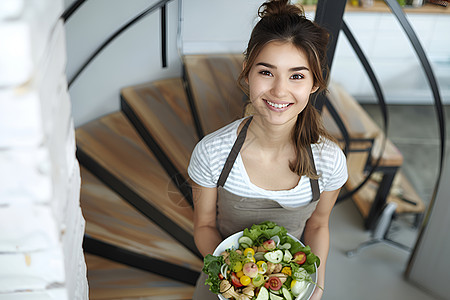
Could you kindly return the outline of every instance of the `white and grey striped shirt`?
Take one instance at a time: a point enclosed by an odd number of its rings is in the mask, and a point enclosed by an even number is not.
[[[201,186],[212,188],[216,187],[219,176],[230,151],[237,137],[237,132],[239,124],[244,120],[240,119],[204,137],[196,146],[192,154],[188,170],[188,174],[193,181]],[[297,186],[289,190],[272,191],[263,189],[251,183],[239,153],[224,186],[227,191],[240,196],[250,198],[267,198],[277,201],[283,206],[292,207],[296,207],[304,205],[310,202],[312,198],[312,193],[309,178],[305,176],[302,176]],[[320,177],[319,182],[320,192],[325,191],[331,191],[340,188],[346,181],[348,176],[345,156],[340,148],[334,143],[328,140],[325,140],[319,144],[312,145],[312,150],[317,171]]]

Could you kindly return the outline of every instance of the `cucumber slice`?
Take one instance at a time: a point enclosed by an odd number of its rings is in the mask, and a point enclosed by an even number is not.
[[[253,244],[253,243],[252,239],[246,236],[243,236],[238,239],[239,244],[246,244],[250,246],[250,248]]]
[[[256,299],[254,300],[269,300],[269,294],[268,290],[264,287],[262,286],[260,289],[259,293]]]
[[[293,300],[292,295],[287,288],[283,286],[282,288],[282,292],[285,299],[288,300]]]
[[[289,250],[285,250],[284,252],[283,261],[287,263],[291,261],[293,257]]]
[[[289,243],[285,243],[281,245],[278,247],[281,249],[290,249],[291,248],[291,244]]]
[[[281,250],[276,250],[274,251],[268,252],[264,254],[264,258],[268,261],[274,263],[279,263],[282,261],[283,257],[283,251]]]
[[[272,292],[269,293],[270,297],[270,300],[284,300],[284,298],[275,294]]]
[[[251,246],[245,243],[240,243],[240,247],[244,249],[251,247]]]

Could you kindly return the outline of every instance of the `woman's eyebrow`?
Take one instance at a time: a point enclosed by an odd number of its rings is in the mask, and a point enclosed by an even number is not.
[[[278,68],[274,65],[268,63],[262,62],[260,62],[255,65],[257,66],[262,66],[273,69],[277,69]],[[298,67],[294,67],[289,69],[290,72],[296,71],[300,71],[304,70],[309,71],[309,69],[305,66],[300,66]]]

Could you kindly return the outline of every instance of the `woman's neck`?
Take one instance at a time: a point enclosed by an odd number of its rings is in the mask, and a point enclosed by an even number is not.
[[[260,147],[264,150],[277,151],[281,151],[291,146],[291,137],[293,128],[295,124],[289,124],[277,125],[269,124],[261,118],[254,116],[253,120],[249,128],[249,141]]]

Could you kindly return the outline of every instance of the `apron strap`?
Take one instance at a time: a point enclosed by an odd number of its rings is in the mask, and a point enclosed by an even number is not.
[[[246,137],[248,128],[252,120],[252,115],[246,122],[240,132],[228,156],[221,173],[217,183],[217,187],[223,187],[227,179],[236,159],[239,152],[242,147]],[[313,197],[312,196],[312,201],[317,201],[320,197],[320,192],[318,183],[318,179],[310,179],[310,183]],[[307,151],[311,161],[314,172],[317,174],[312,152],[311,147],[307,147]]]
[[[245,140],[247,134],[247,130],[251,122],[253,117],[251,116],[246,122],[240,132],[228,156],[221,173],[217,183],[217,187],[221,186],[223,187],[233,166],[239,152]]]
[[[312,201],[316,201],[319,200],[320,196],[320,192],[319,188],[318,179],[311,179],[310,177],[310,182],[312,193],[313,196]],[[307,151],[311,161],[312,166],[314,173],[318,174],[317,173],[313,156],[312,152],[311,147],[307,147]]]

